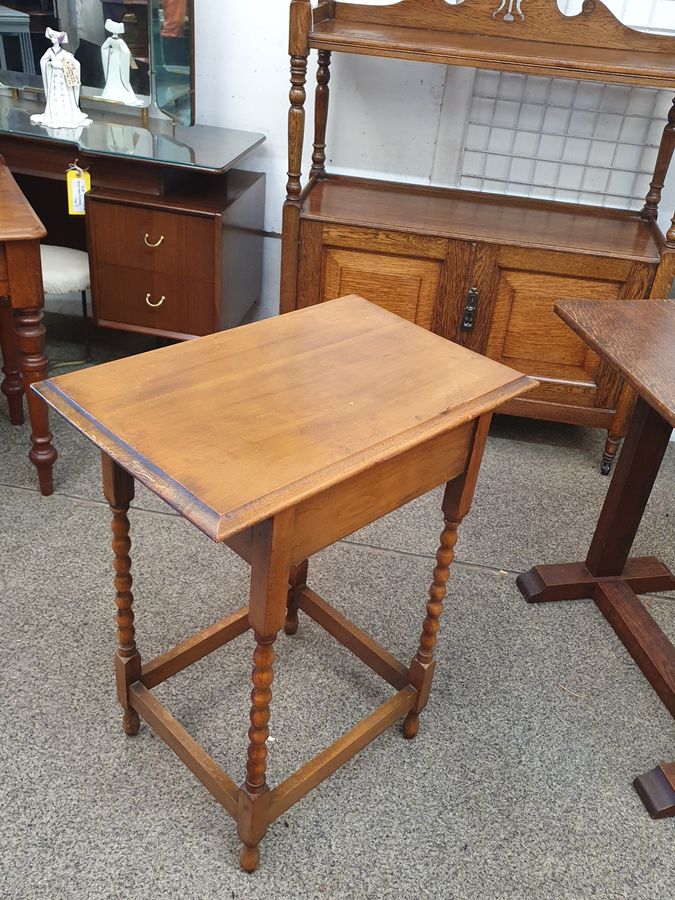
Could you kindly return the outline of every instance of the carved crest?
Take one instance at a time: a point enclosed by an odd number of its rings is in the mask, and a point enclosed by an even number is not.
[[[493,18],[497,19],[500,15],[505,22],[514,22],[517,14],[521,22],[525,20],[525,15],[522,10],[522,5],[525,0],[502,0],[500,5],[493,14]]]

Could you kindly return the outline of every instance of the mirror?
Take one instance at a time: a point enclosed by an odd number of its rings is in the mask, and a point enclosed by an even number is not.
[[[100,49],[112,34],[105,29],[105,22],[121,23],[125,28],[119,36],[128,47],[130,56],[130,87],[142,107],[150,106],[153,84],[157,106],[179,124],[194,125],[194,40],[193,17],[194,0],[0,0],[0,86],[18,89],[42,90],[40,60],[50,44],[44,35],[47,27],[66,32],[68,36],[67,50],[74,54],[81,66],[82,100],[93,99],[119,106],[121,101],[102,98],[106,84],[105,67],[106,57]]]
[[[194,117],[194,29],[193,0],[150,0],[151,20],[151,37],[155,95],[157,106],[175,121],[183,125],[194,125]]]

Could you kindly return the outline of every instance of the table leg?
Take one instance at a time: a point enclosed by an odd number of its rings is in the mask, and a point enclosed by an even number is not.
[[[141,658],[136,646],[134,619],[130,550],[131,546],[128,511],[134,496],[134,479],[103,452],[102,462],[104,494],[110,506],[112,514],[112,545],[114,558],[117,616],[117,652],[115,658],[115,669],[118,698],[124,710],[122,723],[124,732],[131,736],[137,734],[140,724],[138,713],[130,707],[129,688],[141,678]]]
[[[632,559],[628,557],[667,448],[672,428],[644,399],[638,398],[626,441],[606,497],[585,562],[535,567],[517,579],[519,589],[528,602],[540,602],[592,598],[670,712],[675,717],[675,648],[635,595],[674,589],[675,577],[664,564],[653,558]],[[675,765],[665,764],[636,780],[635,787],[653,816],[675,815]]]
[[[464,473],[447,484],[442,505],[445,524],[436,558],[437,562],[435,569],[418,650],[410,665],[410,681],[417,691],[416,702],[405,718],[403,725],[403,736],[408,739],[416,738],[419,730],[419,715],[428,702],[435,669],[434,653],[451,566],[455,555],[454,550],[458,537],[458,528],[471,507],[492,417],[490,413],[481,417],[477,422],[467,467]]]
[[[24,423],[23,404],[23,396],[24,392],[15,340],[12,308],[7,297],[0,297],[0,350],[3,361],[2,371],[6,377],[2,380],[1,390],[6,396],[8,401],[10,421],[13,425],[20,425]]]
[[[297,633],[298,627],[298,590],[307,585],[308,565],[308,561],[306,560],[298,566],[292,567],[289,578],[289,586],[287,602],[287,610],[286,619],[284,625],[284,631],[286,635],[291,636]]]
[[[249,604],[249,623],[254,633],[256,644],[253,661],[249,738],[245,781],[240,792],[237,819],[239,835],[243,845],[240,856],[240,865],[244,871],[253,872],[257,867],[260,856],[259,845],[267,830],[270,820],[270,791],[266,781],[268,728],[272,695],[274,644],[278,633],[284,626],[287,613],[287,603],[291,562],[292,531],[295,512],[291,509],[278,514],[254,527],[251,563],[251,582]]]
[[[19,361],[28,408],[31,430],[32,447],[28,457],[37,468],[40,489],[43,496],[50,496],[53,492],[52,469],[58,455],[52,444],[52,435],[49,429],[48,409],[46,403],[30,388],[31,384],[45,379],[47,374],[47,358],[45,354],[45,330],[43,322],[43,310],[38,307],[14,310],[14,330]]]

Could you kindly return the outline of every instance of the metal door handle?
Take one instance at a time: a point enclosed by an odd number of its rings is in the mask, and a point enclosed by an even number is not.
[[[475,317],[479,300],[479,292],[476,287],[472,287],[468,293],[461,326],[462,330],[472,330],[475,323]]]
[[[161,235],[158,241],[154,243],[149,240],[149,235],[147,232],[144,237],[144,242],[147,247],[152,248],[156,248],[160,246],[165,239],[165,235]]]
[[[150,292],[146,296],[146,303],[149,307],[156,308],[161,307],[167,297],[163,295],[158,302],[152,302]]]

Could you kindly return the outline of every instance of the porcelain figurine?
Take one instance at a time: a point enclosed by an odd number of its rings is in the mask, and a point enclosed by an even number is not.
[[[102,63],[106,81],[101,97],[103,99],[117,102],[132,106],[139,106],[144,104],[137,98],[130,85],[130,71],[132,60],[131,53],[127,44],[120,36],[125,30],[124,24],[107,19],[105,23],[105,28],[111,35],[104,43],[101,48]]]
[[[48,27],[45,32],[46,38],[51,41],[51,46],[41,58],[41,69],[46,102],[44,113],[30,116],[32,122],[52,128],[79,128],[91,124],[91,120],[79,108],[81,78],[81,69],[80,64],[71,53],[64,49],[63,45],[69,42],[67,33],[56,31]]]

